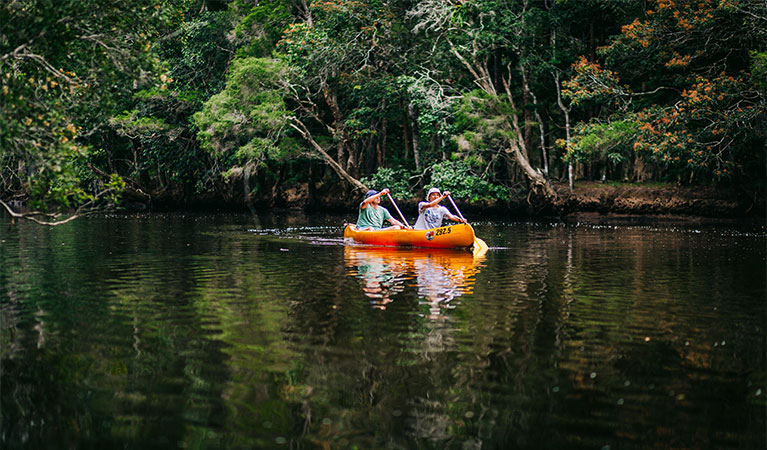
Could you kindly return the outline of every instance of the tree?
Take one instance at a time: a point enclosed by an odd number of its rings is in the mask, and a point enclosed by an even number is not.
[[[583,57],[575,66],[576,76],[565,83],[565,94],[575,104],[599,102],[607,106],[609,127],[622,129],[621,133],[605,134],[605,124],[596,122],[581,127],[569,150],[571,154],[587,157],[595,145],[622,146],[633,140],[632,150],[666,167],[668,175],[681,179],[682,175],[721,180],[758,173],[764,165],[764,144],[765,94],[758,79],[748,72],[750,67],[759,71],[759,54],[766,49],[767,4],[756,2],[705,1],[688,3],[658,0],[642,15],[623,27],[621,34],[600,52],[608,69]]]
[[[230,68],[225,89],[208,100],[201,111],[194,114],[193,121],[199,129],[198,135],[202,148],[209,151],[220,171],[229,177],[243,177],[247,181],[257,169],[267,167],[270,161],[281,160],[300,154],[301,150],[287,132],[292,117],[284,101],[285,92],[284,81],[286,69],[279,60],[263,58],[246,57],[233,60]]]
[[[388,110],[397,106],[400,93],[397,83],[397,65],[402,55],[402,35],[396,31],[402,26],[397,21],[396,2],[366,2],[339,0],[311,4],[302,22],[293,24],[286,29],[277,47],[291,69],[289,75],[291,103],[296,105],[294,120],[295,129],[319,152],[333,157],[322,156],[331,167],[359,190],[365,190],[365,185],[351,179],[366,171],[362,168],[384,163],[387,124],[393,115]],[[336,151],[320,151],[321,146],[312,133],[329,134]],[[372,164],[362,164],[365,159],[372,159]],[[348,176],[342,174],[338,168],[343,168]]]
[[[549,203],[556,202],[557,194],[541,172],[535,169],[530,163],[528,147],[523,135],[524,122],[521,118],[522,111],[517,106],[523,78],[520,72],[519,61],[523,51],[522,39],[527,2],[468,2],[444,0],[431,0],[417,3],[407,14],[415,21],[414,30],[432,34],[447,47],[446,51],[469,73],[473,84],[483,92],[483,104],[486,114],[484,120],[493,124],[499,131],[498,135],[503,137],[503,151],[510,154],[527,179],[532,193]]]
[[[109,0],[88,0],[80,2],[55,2],[51,0],[14,0],[0,4],[0,71],[2,78],[0,113],[0,198],[30,199],[33,208],[44,209],[49,205],[92,207],[100,198],[106,197],[122,184],[117,178],[91,170],[89,160],[92,154],[99,151],[91,146],[119,105],[134,88],[154,82],[151,76],[155,61],[151,52],[151,41],[165,25],[177,2],[166,2],[165,7],[153,1],[120,2]],[[2,203],[10,213],[18,215],[6,202]],[[42,212],[33,212],[29,217],[41,217]],[[55,225],[57,216],[48,222]]]
[[[159,84],[150,85],[136,92],[125,105],[126,109],[108,122],[116,134],[105,164],[111,170],[118,170],[128,181],[151,197],[168,196],[179,200],[181,196],[208,195],[223,190],[220,175],[213,168],[213,162],[206,151],[201,148],[190,117],[202,109],[204,102],[224,88],[226,70],[238,47],[242,47],[242,43],[229,36],[234,25],[230,11],[200,11],[199,5],[189,5],[189,10],[180,10],[167,34],[154,41],[153,48],[160,61]]]

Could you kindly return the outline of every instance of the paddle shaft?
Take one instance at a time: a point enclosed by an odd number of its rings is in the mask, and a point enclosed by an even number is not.
[[[474,237],[474,252],[479,251],[486,252],[488,248],[487,244],[481,239],[475,236]],[[446,197],[449,198],[451,203],[453,204],[453,208],[455,208],[455,212],[457,212],[459,217],[465,221],[466,220],[461,213],[461,211],[455,203],[450,195]],[[470,222],[465,222],[468,223]]]
[[[452,196],[448,195],[448,199],[449,199],[452,205],[458,214],[459,217],[465,221],[466,220],[460,211],[452,198]]]
[[[409,224],[402,213],[401,212],[393,198],[388,192],[387,195],[389,199],[399,214],[404,224],[408,227],[406,228],[410,228]]]
[[[475,237],[474,244],[475,251],[482,249],[487,250],[488,248],[487,244],[481,239]],[[461,219],[466,220],[461,213],[451,196],[448,196],[449,200]]]

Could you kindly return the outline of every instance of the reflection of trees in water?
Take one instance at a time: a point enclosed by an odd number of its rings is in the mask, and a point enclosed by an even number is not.
[[[706,371],[729,362],[739,371],[754,353],[727,338],[727,346],[743,356],[728,356],[702,343],[732,328],[732,324],[714,323],[719,313],[701,314],[696,309],[728,306],[721,300],[725,288],[748,284],[746,277],[715,267],[703,282],[702,292],[720,293],[711,306],[691,297],[692,285],[666,282],[669,273],[689,273],[697,270],[689,244],[656,243],[654,234],[611,236],[601,231],[565,228],[520,235],[507,250],[493,253],[480,284],[448,276],[440,257],[401,257],[399,264],[386,255],[373,255],[390,275],[376,278],[394,301],[384,313],[359,300],[363,281],[357,270],[362,257],[345,254],[346,273],[353,276],[347,290],[332,293],[324,310],[321,303],[292,308],[290,327],[303,334],[320,322],[324,325],[316,339],[324,344],[300,352],[304,363],[302,383],[314,389],[305,401],[312,409],[307,438],[320,445],[369,448],[413,446],[414,442],[445,448],[562,448],[581,445],[598,448],[621,437],[632,447],[653,447],[664,441],[663,426],[669,417],[677,418],[688,435],[677,442],[706,444],[690,438],[700,420],[678,408],[693,412],[690,393],[696,385],[739,396],[726,381],[720,382],[697,371],[699,360]],[[475,295],[439,320],[422,314],[424,304],[449,304],[464,293],[453,286],[468,285]],[[674,337],[697,336],[689,347]],[[749,437],[733,438],[732,442],[754,442],[753,429]],[[642,255],[659,254],[668,257],[660,262]],[[654,377],[655,391],[648,388],[647,376]],[[743,419],[747,412],[738,411],[733,416]],[[317,320],[324,312],[333,319]],[[756,359],[755,367],[764,367],[763,360]],[[591,437],[582,442],[584,429]],[[475,274],[465,270],[466,280]]]
[[[763,369],[764,355],[751,359],[755,352],[744,345],[755,340],[746,337],[755,320],[745,312],[754,307],[751,272],[726,270],[718,265],[703,266],[707,260],[725,260],[737,251],[723,245],[712,249],[677,234],[658,236],[658,232],[624,230],[608,231],[564,227],[547,231],[543,237],[532,234],[517,241],[508,251],[494,253],[491,266],[472,298],[451,315],[449,322],[425,320],[413,324],[412,338],[403,349],[410,358],[406,418],[408,436],[451,448],[476,445],[535,448],[578,445],[595,446],[620,442],[639,448],[669,441],[668,417],[674,417],[683,433],[674,439],[682,446],[706,447],[711,434],[699,433],[710,421],[734,446],[759,440],[752,424],[765,416],[745,407],[743,393],[750,362]],[[445,273],[432,265],[437,261],[426,258],[413,263],[419,301],[433,306],[450,303],[457,297]],[[699,416],[692,412],[700,395],[722,397],[721,407]],[[379,392],[398,387],[383,375],[376,386]],[[751,325],[733,326],[720,311]],[[739,303],[731,300],[737,291],[747,300]],[[583,429],[595,434],[584,441]],[[743,434],[727,434],[740,429]]]
[[[168,242],[189,252],[188,241],[178,242],[156,237],[174,234],[158,221],[138,222],[126,220],[117,222],[81,221],[53,229],[17,224],[11,237],[4,235],[0,256],[0,395],[0,432],[3,448],[104,447],[157,445],[160,436],[176,443],[190,437],[185,421],[193,418],[200,423],[216,423],[225,410],[218,384],[211,380],[221,379],[223,354],[205,332],[206,328],[191,306],[197,297],[185,296],[202,282],[196,278],[198,267],[189,259],[170,259]],[[187,398],[195,397],[198,406],[191,408]],[[162,420],[157,420],[158,411],[163,411]],[[175,394],[185,392],[187,399]],[[177,227],[188,229],[187,223]]]
[[[365,295],[371,295],[364,288],[369,285],[369,280],[407,282],[407,287],[397,283],[396,297],[398,304],[406,303],[407,307],[387,312],[387,320],[398,321],[397,313],[409,317],[407,330],[402,330],[397,341],[377,346],[377,351],[363,351],[356,360],[356,366],[366,367],[356,380],[367,379],[358,397],[362,399],[375,399],[375,406],[371,409],[357,411],[362,415],[376,417],[376,427],[384,431],[377,438],[385,436],[406,446],[414,441],[443,442],[455,434],[456,423],[448,393],[455,378],[454,374],[456,361],[450,355],[455,355],[458,349],[455,330],[444,310],[454,308],[451,302],[461,296],[472,292],[476,276],[484,257],[458,251],[347,248],[344,253],[349,274],[359,279]],[[374,440],[367,445],[381,446],[384,441]],[[371,270],[371,265],[389,273],[382,276],[381,271]],[[422,314],[424,305],[427,309],[427,314]]]
[[[315,251],[309,246],[278,251],[285,244],[224,237],[193,244],[193,256],[179,256],[169,269],[168,239],[133,229],[128,258],[116,263],[95,257],[73,275],[73,257],[38,249],[61,245],[58,239],[25,249],[24,254],[36,257],[16,273],[7,246],[0,248],[3,275],[1,354],[3,361],[3,431],[41,436],[39,425],[44,420],[50,434],[80,444],[87,433],[138,444],[158,434],[188,444],[215,429],[214,443],[241,442],[243,447],[274,446],[275,436],[287,437],[289,446],[345,448],[423,447],[440,448],[552,448],[617,446],[617,441],[634,448],[657,447],[672,438],[677,447],[709,448],[712,436],[732,448],[752,448],[760,436],[755,427],[765,414],[745,398],[751,370],[758,375],[764,368],[764,354],[749,346],[764,339],[764,322],[754,318],[754,296],[764,291],[764,280],[753,281],[764,252],[753,252],[742,270],[709,262],[735,260],[740,249],[724,239],[697,251],[692,238],[637,231],[584,231],[565,227],[525,234],[515,229],[509,249],[492,253],[479,281],[461,258],[435,256],[392,259],[378,254],[368,274],[375,282],[368,293],[357,264],[339,265],[341,248]],[[94,297],[85,279],[109,279],[108,298]],[[367,299],[391,299],[385,311],[370,307]],[[31,284],[46,293],[32,302],[26,289]],[[109,239],[93,241],[108,248]]]

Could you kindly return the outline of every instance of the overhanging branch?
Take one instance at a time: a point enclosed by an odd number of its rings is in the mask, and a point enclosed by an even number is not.
[[[369,189],[358,180],[345,171],[341,165],[334,159],[316,142],[308,129],[303,122],[295,118],[291,118],[290,126],[301,134],[308,143],[315,149],[337,174],[342,179],[346,181],[360,191],[365,191]]]
[[[0,203],[13,218],[28,220],[37,224],[47,226],[57,226],[62,225],[81,217],[99,212],[99,210],[93,209],[87,209],[92,205],[101,197],[112,191],[112,189],[107,189],[95,195],[92,199],[80,206],[69,216],[61,220],[56,220],[62,215],[46,213],[39,211],[33,211],[22,213],[16,211],[4,201],[0,198]],[[47,216],[53,218],[53,220],[46,220],[38,218]]]

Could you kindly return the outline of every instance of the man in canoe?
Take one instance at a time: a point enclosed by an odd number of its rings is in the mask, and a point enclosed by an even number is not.
[[[380,205],[380,197],[389,193],[389,189],[387,188],[380,191],[370,190],[366,193],[365,200],[360,204],[358,220],[357,221],[357,231],[365,231],[385,229],[401,229],[406,228],[402,223],[392,217],[388,210],[384,207]],[[385,221],[391,222],[392,226],[383,229]]]
[[[451,194],[446,190],[442,195],[437,187],[432,187],[428,192],[426,196],[427,201],[419,202],[418,207],[419,216],[413,228],[417,230],[425,230],[442,226],[442,221],[444,217],[456,222],[466,223],[466,220],[452,214],[446,207],[439,205],[442,200]]]

